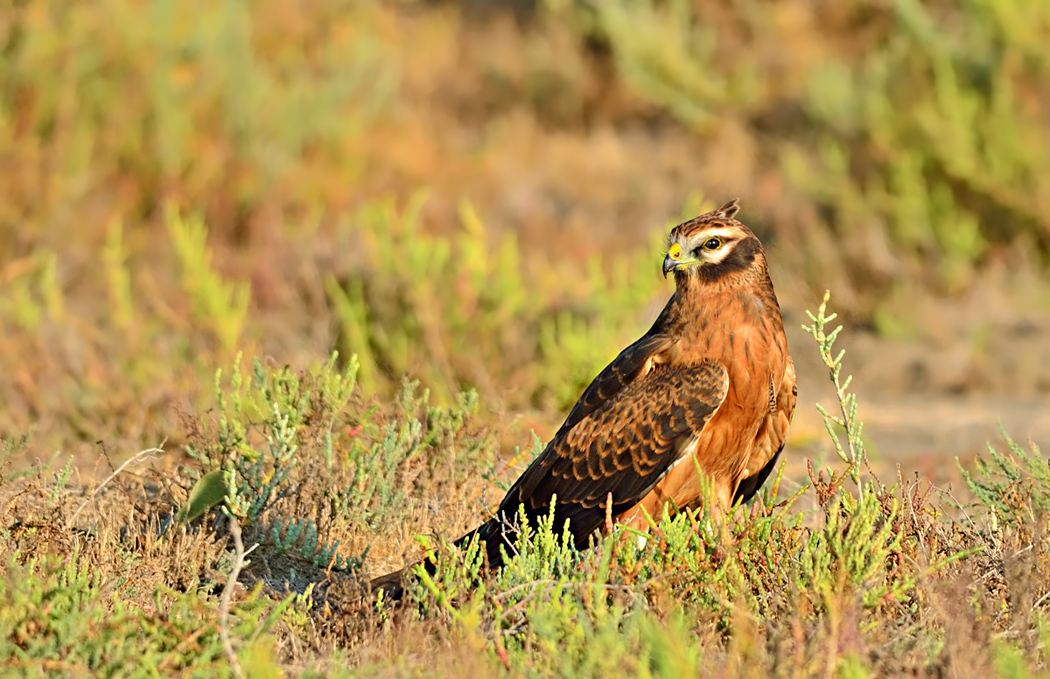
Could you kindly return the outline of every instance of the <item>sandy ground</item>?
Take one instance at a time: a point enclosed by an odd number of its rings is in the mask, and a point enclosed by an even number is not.
[[[957,456],[964,460],[985,449],[988,442],[1001,446],[1000,425],[1017,442],[1034,441],[1044,452],[1050,452],[1050,397],[1032,384],[1040,377],[1036,372],[1026,374],[1027,385],[1020,380],[983,390],[943,384],[950,377],[948,368],[953,350],[939,351],[921,346],[926,342],[900,343],[878,338],[868,331],[845,332],[839,345],[846,350],[844,374],[855,374],[850,389],[858,395],[859,411],[873,456],[889,463],[902,462],[904,467],[934,465],[950,462]],[[830,408],[836,405],[833,386],[818,356],[814,340],[795,323],[788,323],[789,341],[798,371],[800,397],[793,429],[793,443],[808,452],[825,445],[822,418],[813,404],[820,403]],[[1043,345],[1033,346],[1015,342],[990,359],[1002,363],[1037,359],[1050,350],[1048,334],[1040,332]],[[978,368],[954,366],[956,372],[976,372]],[[941,382],[929,378],[930,373],[940,376]],[[1035,367],[1047,369],[1049,361]]]

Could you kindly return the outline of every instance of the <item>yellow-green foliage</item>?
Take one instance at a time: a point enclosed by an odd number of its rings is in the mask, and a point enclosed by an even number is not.
[[[682,201],[688,218],[703,208],[689,190],[739,194],[779,267],[815,290],[840,289],[852,316],[870,316],[887,332],[901,323],[900,290],[957,293],[980,281],[985,262],[1004,261],[1045,273],[1050,193],[1046,127],[1050,6],[1040,1],[728,3],[705,0],[547,1],[520,24],[465,18],[455,2],[23,0],[0,3],[0,563],[0,676],[233,676],[227,652],[236,653],[245,676],[716,676],[720,677],[1041,676],[1048,661],[1048,477],[1041,453],[1008,442],[966,474],[973,505],[947,511],[919,483],[886,485],[866,477],[860,414],[818,313],[812,327],[837,388],[842,417],[828,415],[829,441],[849,466],[811,471],[811,484],[783,498],[776,483],[721,528],[699,513],[657,518],[647,541],[620,529],[582,554],[568,546],[558,525],[532,526],[503,571],[482,578],[476,553],[457,554],[442,544],[477,524],[508,482],[496,436],[522,410],[556,420],[597,370],[650,323],[671,284],[659,279],[657,241]],[[420,535],[441,555],[440,571],[409,586],[410,607],[394,611],[361,598],[360,578],[399,567],[415,556]],[[171,457],[109,477],[109,466],[166,440]],[[236,520],[251,551],[239,575],[249,594],[225,586],[236,561],[229,523]]]
[[[33,0],[6,4],[0,11],[0,40],[6,55],[0,67],[0,145],[20,179],[0,187],[0,231],[6,240],[25,228],[54,241],[75,223],[99,217],[97,200],[135,216],[157,209],[165,196],[231,221],[226,227],[267,205],[278,209],[289,203],[305,206],[333,197],[334,181],[348,183],[357,179],[361,161],[352,148],[366,121],[378,112],[391,93],[393,72],[369,26],[376,10],[330,2],[314,4],[306,16],[282,2],[146,2],[110,0],[100,5],[75,5]],[[115,181],[126,183],[118,192],[109,184]]]
[[[1020,638],[1044,639],[1050,632],[1042,610],[1050,568],[1043,500],[1048,494],[1046,475],[1031,464],[1034,455],[1008,444],[1025,464],[1008,468],[1005,455],[992,456],[1017,492],[1006,492],[985,466],[974,475],[977,502],[958,522],[948,518],[917,484],[885,485],[870,477],[855,492],[842,486],[848,472],[812,474],[812,485],[782,498],[782,475],[721,526],[703,511],[661,516],[641,543],[637,531],[617,528],[582,553],[549,517],[532,526],[523,523],[505,568],[486,576],[476,544],[460,554],[444,542],[480,520],[479,477],[494,464],[494,442],[476,423],[477,400],[468,394],[453,408],[434,407],[409,383],[394,402],[368,406],[352,396],[353,366],[340,372],[332,360],[299,374],[254,361],[251,375],[242,377],[238,360],[227,381],[218,376],[215,407],[187,419],[194,465],[149,477],[130,476],[89,492],[70,486],[70,467],[54,472],[42,464],[29,475],[0,482],[0,556],[9,570],[0,591],[0,664],[8,673],[150,676],[167,671],[224,676],[231,648],[246,671],[307,676],[365,676],[407,673],[514,677],[607,676],[613,672],[653,676],[897,676],[906,672],[939,673],[962,664],[984,676],[1035,677],[1045,652]],[[391,541],[406,534],[435,536],[436,574],[416,569],[418,580],[408,585],[407,606],[397,611],[362,596],[358,576],[391,568]],[[220,594],[235,560],[225,526],[236,519],[251,550],[239,579],[253,589],[230,608],[230,623],[224,627]],[[188,486],[216,464],[225,472],[213,511],[186,511],[173,523],[173,499],[187,507],[199,491]],[[5,457],[26,443],[4,443]]]
[[[214,621],[214,605],[197,594],[158,590],[151,601],[143,605],[105,595],[105,589],[135,587],[132,578],[100,574],[75,548],[66,558],[7,555],[0,591],[0,630],[4,630],[0,646],[4,660],[0,661],[5,676],[86,676],[143,677],[177,674],[189,671],[197,676],[230,677],[231,673]],[[257,591],[235,608],[232,625],[238,637],[257,639],[245,650],[253,655],[255,645],[272,644],[272,637],[266,633],[285,606],[260,606]]]
[[[815,283],[834,275],[841,295],[861,286],[889,289],[893,280],[905,276],[941,290],[958,291],[970,284],[985,254],[1005,246],[1035,247],[1044,262],[1050,246],[1050,224],[1045,196],[1050,195],[1050,139],[1045,126],[1050,58],[1042,46],[1050,36],[1050,6],[1037,0],[1004,3],[973,0],[950,4],[903,0],[881,4],[858,0],[837,3],[833,13],[808,2],[763,6],[721,15],[730,6],[696,0],[615,0],[600,3],[548,2],[553,18],[574,20],[580,29],[607,42],[626,85],[705,137],[715,137],[727,127],[759,123],[760,159],[774,164],[791,189],[821,208],[824,216],[801,217],[788,229],[800,237],[798,267]],[[868,307],[878,301],[858,291],[856,301]]]
[[[452,235],[438,237],[427,233],[419,222],[426,198],[420,193],[399,211],[391,200],[373,205],[354,216],[353,241],[358,253],[368,265],[340,282],[329,275],[325,288],[341,327],[339,350],[359,355],[361,384],[370,391],[394,383],[407,373],[429,385],[443,402],[461,388],[474,387],[492,394],[498,384],[513,384],[521,391],[514,403],[567,407],[619,347],[643,334],[647,320],[638,313],[644,302],[658,294],[657,256],[638,252],[606,263],[595,254],[562,269],[569,279],[551,281],[529,273],[530,260],[523,256],[512,233],[491,233],[468,203],[459,207],[460,226]]]
[[[1050,519],[1050,467],[1037,446],[1033,442],[1031,450],[1026,450],[1002,431],[1003,438],[1007,445],[1007,451],[1000,452],[994,446],[988,445],[987,458],[979,454],[976,460],[976,469],[972,472],[962,468],[963,475],[970,490],[995,516],[996,520],[1018,525],[1034,523]]]
[[[207,231],[202,219],[195,217],[183,217],[170,210],[166,216],[169,232],[181,272],[182,286],[189,299],[190,319],[208,329],[219,343],[221,348],[228,352],[236,348],[240,340],[246,322],[251,290],[245,282],[227,282],[212,267],[212,256],[207,244]],[[122,314],[116,320],[123,318],[124,308],[121,304],[116,310]]]
[[[885,332],[907,329],[902,290],[961,291],[978,278],[985,258],[1037,265],[1047,248],[1045,97],[1047,10],[1038,0],[1007,4],[968,0],[955,9],[903,0],[879,7],[853,0],[826,14],[802,2],[730,13],[719,2],[544,2],[521,30],[471,21],[452,8],[323,0],[295,8],[282,0],[185,4],[120,0],[70,6],[45,0],[27,0],[0,6],[0,153],[0,369],[13,378],[0,385],[0,431],[19,431],[42,419],[46,446],[88,454],[98,440],[155,443],[173,430],[172,396],[202,404],[211,373],[240,349],[304,365],[336,349],[360,357],[360,383],[370,392],[393,394],[408,373],[447,405],[466,387],[502,399],[506,408],[565,408],[595,371],[652,319],[646,304],[668,292],[657,276],[658,253],[647,247],[691,188],[655,208],[646,198],[664,187],[639,174],[606,189],[575,180],[560,165],[603,148],[603,135],[630,137],[641,122],[658,128],[652,144],[713,143],[726,158],[690,152],[698,183],[718,179],[705,168],[725,166],[748,210],[748,222],[768,228],[772,260],[818,291],[834,283],[854,316],[871,316]],[[532,159],[520,147],[538,141],[559,154]],[[516,141],[525,118],[554,126]],[[617,217],[632,202],[645,208],[643,220]],[[535,224],[533,202],[554,216]],[[571,197],[572,211],[557,206],[557,190]],[[612,144],[614,158],[635,148]]]

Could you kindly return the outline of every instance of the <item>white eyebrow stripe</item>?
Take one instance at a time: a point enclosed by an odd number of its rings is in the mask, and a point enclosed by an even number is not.
[[[706,229],[699,231],[688,240],[693,241],[705,241],[710,238],[714,237],[724,240],[732,238],[739,235],[739,231],[731,228],[718,228],[716,229]]]

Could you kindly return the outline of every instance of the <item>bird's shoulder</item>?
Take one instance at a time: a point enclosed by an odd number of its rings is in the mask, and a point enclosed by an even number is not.
[[[611,492],[619,503],[633,504],[645,496],[687,448],[687,443],[698,436],[725,399],[728,386],[727,371],[718,361],[704,361],[692,366],[658,364],[610,396],[598,402],[572,426],[562,428],[548,444],[541,456],[523,473],[504,501],[507,507],[525,500],[533,507],[545,507],[556,494],[560,503],[576,503],[585,508],[598,506]]]
[[[656,332],[650,332],[620,352],[591,382],[570,411],[557,435],[563,435],[602,405],[617,395],[626,387],[646,377],[657,367],[676,360],[679,339],[673,335]]]

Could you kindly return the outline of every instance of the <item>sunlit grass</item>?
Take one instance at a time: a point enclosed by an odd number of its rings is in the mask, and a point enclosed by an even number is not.
[[[20,674],[105,673],[112,676],[181,672],[234,677],[233,657],[242,671],[295,676],[352,676],[425,671],[448,677],[468,667],[484,676],[606,676],[612,671],[664,676],[833,676],[848,672],[870,677],[943,672],[963,664],[984,676],[1041,676],[1049,562],[1046,539],[1047,476],[1031,453],[1007,439],[1009,451],[967,473],[973,499],[948,509],[920,481],[887,485],[869,473],[861,449],[845,468],[811,470],[811,484],[782,495],[780,477],[718,527],[703,510],[658,518],[646,541],[619,527],[581,553],[551,520],[523,526],[504,569],[485,576],[476,545],[460,554],[446,542],[480,520],[486,507],[478,492],[493,480],[497,452],[489,432],[477,422],[477,395],[467,393],[451,408],[435,407],[410,383],[392,400],[369,405],[354,395],[356,360],[340,371],[333,360],[298,374],[255,360],[249,372],[238,364],[216,377],[213,407],[186,415],[188,463],[142,474],[132,466],[95,487],[79,488],[61,459],[0,483],[3,531],[0,555],[6,565],[0,631],[5,671]],[[414,558],[420,548],[399,541],[413,535],[436,549],[438,566],[433,576],[420,569],[401,609],[369,600],[364,579]],[[844,386],[839,402],[857,428],[861,416]],[[2,473],[26,440],[5,442]],[[834,336],[822,311],[813,317],[816,336]],[[235,596],[231,577],[250,589]],[[856,485],[844,483],[859,466]]]
[[[506,569],[474,586],[478,562],[443,545],[477,523],[517,471],[497,442],[518,412],[558,420],[599,368],[645,329],[671,285],[659,277],[659,245],[668,224],[704,210],[708,183],[739,196],[795,290],[835,288],[848,314],[894,337],[911,336],[914,295],[959,295],[982,282],[987,264],[1032,272],[1043,285],[1048,244],[1046,100],[1048,4],[965,2],[951,9],[917,2],[845,2],[830,12],[788,3],[735,14],[705,2],[542,2],[530,22],[464,17],[453,3],[235,2],[25,2],[0,6],[0,510],[0,667],[4,676],[229,676],[231,647],[246,676],[793,676],[1042,676],[1048,663],[1046,514],[1050,492],[1044,456],[1007,438],[969,469],[961,499],[920,482],[881,483],[863,466],[862,414],[840,380],[827,424],[845,466],[811,468],[811,485],[791,494],[774,483],[716,536],[700,514],[663,517],[646,545],[618,531],[582,554],[566,546],[559,526],[536,525]],[[395,612],[360,599],[359,578],[399,567],[420,553],[417,538],[442,554],[441,572],[412,586],[410,607]],[[230,521],[251,548],[240,571]],[[250,589],[226,588],[232,571]],[[168,454],[143,466],[155,445]]]

